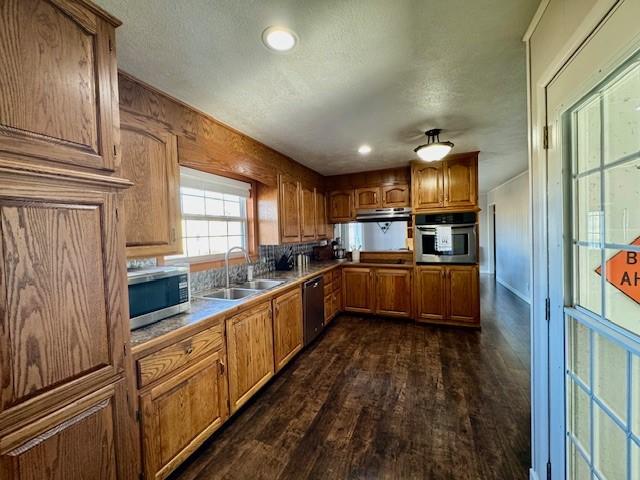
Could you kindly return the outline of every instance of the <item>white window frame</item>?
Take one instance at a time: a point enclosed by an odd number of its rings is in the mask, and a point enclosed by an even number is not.
[[[190,220],[198,220],[232,222],[240,222],[242,226],[241,236],[243,249],[250,250],[248,206],[251,196],[251,185],[248,183],[180,166],[180,183],[181,191],[179,192],[181,209],[182,235],[179,241],[183,242],[186,235],[186,222]],[[187,187],[223,194],[234,195],[240,197],[240,216],[210,215],[187,214],[183,214],[183,195],[190,195],[182,193],[182,187]],[[167,263],[203,263],[217,261],[224,259],[225,253],[217,253],[205,255],[189,256],[184,254],[166,257]],[[239,253],[231,256],[230,258],[243,255]],[[207,238],[213,237],[210,232]]]

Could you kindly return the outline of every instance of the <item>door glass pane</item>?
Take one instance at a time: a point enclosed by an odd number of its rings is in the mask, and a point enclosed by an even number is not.
[[[594,377],[594,394],[616,415],[626,424],[627,414],[627,352],[622,348],[601,335],[597,334],[594,337],[594,354],[593,359]]]
[[[574,282],[575,295],[577,304],[599,315],[602,314],[602,286],[600,268],[602,261],[602,256],[601,249],[583,246],[577,246],[575,281]]]
[[[568,456],[568,474],[567,478],[570,480],[587,480],[591,478],[591,472],[588,464],[579,452],[577,448],[569,441]]]
[[[599,244],[601,241],[601,224],[603,217],[601,201],[601,176],[599,171],[577,179],[577,209],[575,213],[575,220],[577,224],[577,231],[578,235],[576,240]]]
[[[605,249],[606,264],[605,273],[606,278],[605,287],[605,315],[606,319],[623,328],[640,335],[640,252],[609,249]]]
[[[577,168],[577,173],[581,173],[600,166],[600,155],[601,151],[600,134],[600,117],[601,113],[600,108],[600,99],[597,97],[592,99],[585,105],[577,111],[576,115],[577,133],[576,146]]]
[[[636,437],[640,438],[640,357],[634,355],[632,361],[632,373],[631,377],[632,381],[632,407],[631,411],[632,423],[632,431]]]
[[[627,465],[627,439],[625,434],[597,403],[594,406],[594,466],[603,478],[614,480],[622,480],[626,479]]]
[[[640,446],[631,441],[631,459],[632,463],[631,474],[631,480],[640,480]]]
[[[591,433],[590,414],[590,399],[587,393],[570,378],[567,382],[568,408],[567,427],[568,431],[575,437],[575,440],[586,454],[588,457],[590,454],[590,437]]]
[[[585,384],[589,389],[590,385],[590,361],[591,357],[590,346],[590,333],[589,329],[580,323],[571,319],[569,333],[568,366],[569,370]]]
[[[605,87],[602,94],[604,125],[604,160],[605,164],[617,161],[623,157],[636,153],[640,151],[640,106],[640,61],[635,61],[629,65],[627,69]]]
[[[640,158],[605,170],[605,201],[606,243],[630,244],[636,240],[640,241]]]

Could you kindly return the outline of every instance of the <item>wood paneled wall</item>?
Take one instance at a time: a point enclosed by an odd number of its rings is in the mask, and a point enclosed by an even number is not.
[[[178,136],[178,157],[181,165],[240,179],[248,179],[272,186],[276,186],[278,173],[286,173],[306,183],[320,187],[324,185],[324,177],[290,158],[255,140],[223,124],[208,115],[203,113],[140,81],[121,71],[118,76],[119,86],[120,108],[147,119],[152,119],[164,125],[172,132]]]
[[[339,190],[375,186],[399,184],[410,184],[410,166],[387,169],[331,176],[325,177],[327,188],[334,190]]]

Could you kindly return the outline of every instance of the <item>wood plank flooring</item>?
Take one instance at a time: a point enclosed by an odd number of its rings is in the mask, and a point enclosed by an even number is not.
[[[528,305],[484,275],[481,284],[483,330],[479,332],[448,328],[426,327],[403,321],[345,315],[338,317],[317,342],[300,355],[245,408],[175,473],[173,478],[183,480],[242,479],[366,479],[520,480],[528,478],[530,455],[529,342]]]

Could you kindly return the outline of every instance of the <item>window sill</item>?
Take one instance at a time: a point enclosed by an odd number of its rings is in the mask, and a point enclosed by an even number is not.
[[[198,272],[206,270],[224,268],[225,264],[224,255],[217,256],[212,256],[196,258],[185,258],[165,260],[166,265],[177,264],[189,264],[190,268],[190,272]],[[232,266],[241,265],[246,263],[246,259],[242,253],[233,253],[229,258],[229,265]],[[253,254],[249,252],[249,256],[252,262],[256,261],[257,257]]]

